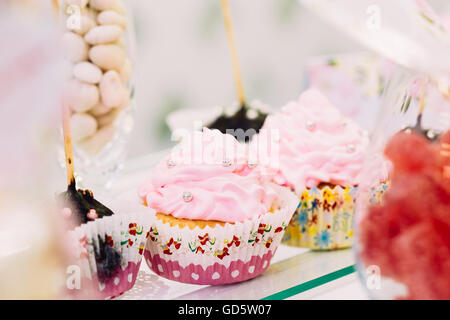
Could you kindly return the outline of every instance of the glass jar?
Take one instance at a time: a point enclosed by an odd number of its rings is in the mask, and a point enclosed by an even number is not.
[[[394,73],[385,91],[383,105],[363,173],[364,181],[357,202],[355,250],[357,254],[357,268],[359,274],[372,299],[450,299],[450,115],[450,103],[449,78],[445,76],[432,76],[415,72],[399,67]],[[373,188],[384,182],[386,186],[373,197]],[[388,170],[381,173],[383,167]]]
[[[135,46],[133,24],[129,7],[124,0],[59,0],[60,21],[63,28],[62,42],[65,48],[68,75],[64,91],[64,102],[71,108],[71,129],[74,148],[75,168],[77,182],[80,187],[87,187],[102,191],[111,185],[112,180],[121,169],[126,155],[126,148],[133,125],[135,104],[134,93],[135,88],[132,70],[134,64]],[[64,164],[64,154],[61,148],[60,163]]]

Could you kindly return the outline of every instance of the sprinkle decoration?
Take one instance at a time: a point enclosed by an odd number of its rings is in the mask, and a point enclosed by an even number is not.
[[[429,139],[432,140],[436,137],[436,135],[433,130],[428,130],[426,134]]]
[[[251,168],[255,168],[257,166],[257,162],[253,161],[249,161],[248,163],[248,167]]]
[[[230,164],[232,164],[230,159],[226,158],[225,157],[222,161],[222,165],[225,167],[228,167],[232,165]]]
[[[98,217],[98,215],[95,209],[90,209],[87,215],[88,219],[93,220],[97,219]]]
[[[306,128],[311,131],[315,129],[315,125],[316,126],[314,122],[310,121],[307,121],[306,124]]]
[[[355,145],[351,144],[350,143],[347,147],[347,151],[348,153],[352,153],[355,152],[356,148]]]
[[[171,168],[175,166],[176,165],[174,161],[170,159],[170,160],[167,161],[167,164],[168,168]]]
[[[62,213],[65,218],[70,218],[72,215],[72,210],[70,208],[66,207],[64,209],[63,207]]]

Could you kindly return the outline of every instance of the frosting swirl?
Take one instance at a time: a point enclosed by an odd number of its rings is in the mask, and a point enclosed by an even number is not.
[[[342,116],[338,110],[315,88],[311,88],[300,95],[298,101],[292,101],[282,108],[280,112],[267,118],[263,128],[268,131],[275,129],[279,131],[279,166],[275,172],[273,179],[277,183],[295,188],[297,192],[301,192],[306,187],[310,188],[321,183],[329,183],[343,186],[358,185],[360,181],[360,173],[365,159],[365,155],[369,142],[369,138],[358,126],[355,122]]]
[[[138,190],[139,197],[150,207],[159,212],[171,215],[176,218],[182,218],[194,220],[210,220],[226,222],[240,222],[257,217],[269,211],[276,196],[274,191],[267,186],[263,186],[260,172],[249,167],[247,160],[247,149],[245,145],[239,143],[232,135],[224,134],[217,130],[211,130],[204,127],[203,132],[195,131],[184,137],[180,144],[173,149],[170,155],[163,160],[155,169],[149,178]]]

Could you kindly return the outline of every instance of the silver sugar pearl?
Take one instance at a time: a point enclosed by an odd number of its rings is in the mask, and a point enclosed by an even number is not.
[[[347,152],[351,153],[355,152],[356,148],[355,145],[351,144],[350,143],[347,147]]]
[[[250,119],[256,119],[258,116],[258,112],[254,109],[249,109],[246,113],[247,118]]]
[[[433,139],[437,136],[436,135],[433,130],[428,130],[426,134],[427,137],[432,140]]]
[[[313,130],[315,127],[315,123],[311,121],[307,121],[306,124],[306,128],[309,130]]]
[[[275,135],[274,139],[273,137],[274,142],[278,142],[277,143],[281,141],[281,137],[279,135]]]
[[[237,112],[239,108],[239,104],[238,103],[234,103],[230,106],[228,106],[224,108],[223,112],[227,117],[231,117]]]
[[[230,164],[232,164],[230,159],[226,158],[225,157],[222,161],[222,165],[225,167],[228,167],[232,165]]]
[[[175,161],[174,161],[170,159],[170,160],[167,161],[167,167],[171,168],[175,166],[176,165]]]
[[[188,191],[184,191],[186,192],[183,192],[182,197],[185,202],[189,202],[192,201],[193,197],[192,193]]]

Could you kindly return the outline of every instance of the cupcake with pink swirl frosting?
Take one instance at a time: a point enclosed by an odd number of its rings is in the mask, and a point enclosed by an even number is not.
[[[151,229],[144,256],[150,268],[159,275],[175,281],[198,284],[222,284],[242,281],[255,277],[266,269],[298,204],[298,199],[289,189],[265,182],[258,167],[249,162],[247,146],[239,143],[233,136],[205,128],[201,131],[190,132],[153,171],[145,183],[140,186],[138,192],[143,204],[156,211],[155,222]]]
[[[277,113],[268,117],[262,129],[279,135],[278,144],[272,146],[272,151],[278,154],[276,166],[272,164],[268,166],[272,175],[272,180],[280,185],[290,187],[300,197],[300,203],[286,231],[283,241],[287,244],[319,250],[328,250],[348,247],[352,245],[353,232],[352,223],[355,198],[370,138],[355,122],[342,116],[336,107],[331,104],[317,89],[311,88],[300,95],[299,100],[290,102]],[[376,174],[380,176],[380,182],[384,180],[381,168],[377,168]],[[260,135],[253,143],[259,143]]]

